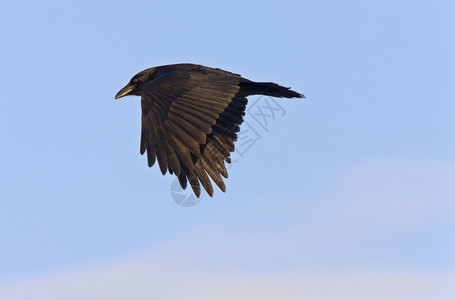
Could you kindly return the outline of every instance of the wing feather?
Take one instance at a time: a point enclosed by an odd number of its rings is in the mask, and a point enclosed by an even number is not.
[[[171,174],[176,175],[182,188],[186,188],[189,182],[195,194],[199,197],[201,192],[200,183],[210,196],[214,195],[210,177],[222,191],[226,190],[222,177],[228,178],[225,162],[230,163],[230,153],[234,151],[234,142],[237,138],[236,134],[239,130],[239,126],[242,122],[247,98],[239,95],[239,76],[231,73],[212,72],[204,73],[195,71],[182,73],[174,70],[159,75],[153,80],[144,85],[141,99],[142,115],[141,154],[147,153],[148,163],[150,167],[157,161],[163,175],[168,169]]]

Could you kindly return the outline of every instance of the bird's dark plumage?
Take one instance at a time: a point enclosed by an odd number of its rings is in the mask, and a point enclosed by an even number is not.
[[[181,186],[185,189],[188,181],[197,197],[201,194],[200,183],[211,197],[214,193],[210,177],[222,191],[226,190],[222,177],[228,178],[225,162],[230,163],[230,153],[234,151],[234,143],[237,139],[237,133],[242,122],[247,102],[246,96],[257,94],[289,98],[303,98],[303,95],[271,82],[254,82],[244,78],[239,75],[222,70],[193,64],[177,64],[150,68],[136,74],[124,88],[119,91],[115,97],[117,99],[127,95],[141,95],[142,119],[142,129],[140,147],[140,154],[147,153],[149,168],[157,161],[163,176],[167,171],[177,176]]]

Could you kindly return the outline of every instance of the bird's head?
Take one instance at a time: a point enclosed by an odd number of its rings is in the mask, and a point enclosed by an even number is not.
[[[151,68],[140,72],[134,76],[133,77],[125,87],[123,88],[116,94],[115,99],[118,99],[125,96],[130,95],[136,95],[140,96],[142,93],[143,86],[148,82],[154,78],[155,72],[155,68]]]

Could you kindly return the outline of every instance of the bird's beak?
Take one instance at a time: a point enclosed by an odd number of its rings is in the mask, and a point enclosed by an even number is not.
[[[134,86],[128,85],[123,88],[116,94],[115,99],[118,99],[127,95],[134,90]]]

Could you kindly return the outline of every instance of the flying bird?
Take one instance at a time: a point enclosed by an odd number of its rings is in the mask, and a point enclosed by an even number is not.
[[[209,176],[223,192],[227,191],[222,178],[229,177],[224,162],[231,163],[230,153],[234,151],[234,146],[245,111],[248,95],[265,95],[282,98],[304,98],[304,95],[272,82],[255,82],[244,78],[237,74],[219,69],[193,64],[174,64],[155,67],[144,70],[133,76],[129,83],[116,94],[115,99],[130,95],[141,96],[141,105],[142,111],[140,153],[146,152],[149,168],[157,161],[163,176],[168,171],[177,177],[182,188],[186,189],[188,181],[197,197],[201,194],[200,183],[211,197],[214,192]]]

